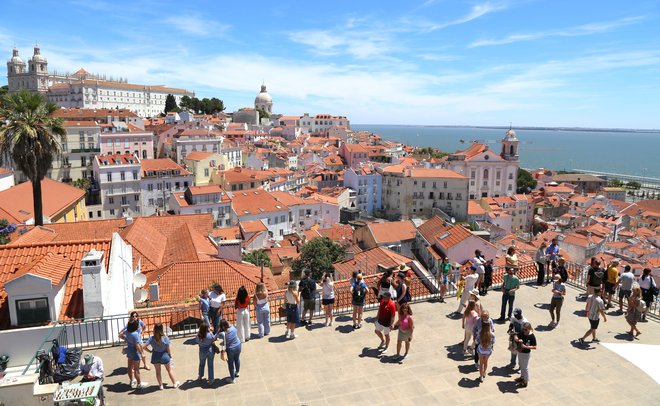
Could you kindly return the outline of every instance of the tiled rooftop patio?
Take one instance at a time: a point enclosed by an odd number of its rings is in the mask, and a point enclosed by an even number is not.
[[[172,350],[176,373],[182,384],[178,391],[170,387],[162,391],[158,390],[154,370],[141,372],[151,386],[141,391],[130,389],[125,367],[126,361],[119,347],[92,351],[104,359],[106,375],[104,386],[108,404],[214,405],[219,404],[297,405],[330,404],[487,404],[559,404],[576,405],[588,403],[652,405],[660,398],[660,385],[635,365],[607,348],[605,343],[618,343],[652,357],[660,346],[660,325],[656,322],[640,323],[641,339],[632,341],[626,333],[628,326],[622,315],[611,314],[598,330],[601,343],[582,348],[571,343],[588,329],[587,318],[575,316],[584,308],[584,302],[576,300],[577,290],[569,287],[560,328],[548,330],[549,315],[544,305],[549,302],[550,288],[523,286],[519,292],[516,301],[535,328],[539,349],[533,353],[530,365],[531,381],[528,388],[518,390],[512,380],[518,375],[503,367],[510,361],[507,346],[506,325],[496,325],[497,344],[489,363],[489,373],[484,383],[477,383],[478,373],[472,361],[463,357],[456,345],[463,337],[460,321],[445,317],[458,306],[455,297],[446,303],[422,302],[413,305],[416,328],[410,354],[401,364],[390,357],[394,352],[392,347],[386,356],[380,356],[375,348],[379,343],[371,324],[365,323],[362,329],[353,332],[349,317],[341,315],[332,327],[323,327],[320,319],[311,330],[300,329],[297,340],[283,339],[284,325],[275,325],[271,335],[264,339],[254,339],[243,345],[241,375],[237,384],[228,384],[226,363],[215,357],[216,378],[222,378],[211,388],[194,380],[197,374],[197,346],[191,344],[191,337],[173,340]],[[501,294],[492,292],[483,298],[484,306],[497,318]],[[370,320],[375,311],[365,313]]]

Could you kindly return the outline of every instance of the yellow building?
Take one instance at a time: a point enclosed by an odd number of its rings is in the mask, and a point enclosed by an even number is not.
[[[218,169],[222,169],[229,168],[229,162],[227,157],[221,154],[209,152],[198,151],[194,151],[187,154],[183,161],[185,164],[186,169],[192,173],[194,177],[194,184],[197,186],[205,186],[211,183],[211,175]]]
[[[85,203],[85,191],[76,187],[53,180],[49,178],[44,178],[41,183],[42,187],[42,202],[44,223],[73,222],[88,220],[87,210]],[[34,224],[34,206],[32,186],[31,182],[27,181],[0,192],[0,217],[17,224]]]

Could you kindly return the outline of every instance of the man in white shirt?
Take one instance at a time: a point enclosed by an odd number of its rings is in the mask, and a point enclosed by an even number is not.
[[[479,279],[479,275],[477,273],[477,266],[473,265],[470,267],[471,273],[464,277],[464,286],[460,300],[458,308],[455,313],[462,314],[464,307],[468,300],[470,295],[470,291],[474,289],[476,284]]]
[[[102,381],[104,372],[102,359],[92,354],[86,354],[80,362],[80,375],[82,375],[81,382],[87,382],[99,380]],[[101,384],[98,395],[101,401],[101,405],[104,405],[104,399],[103,388]]]
[[[481,285],[483,284],[485,272],[485,266],[486,261],[482,254],[480,250],[475,250],[475,256],[471,261],[473,265],[477,267],[476,272],[478,276],[478,280],[476,286],[481,292]]]

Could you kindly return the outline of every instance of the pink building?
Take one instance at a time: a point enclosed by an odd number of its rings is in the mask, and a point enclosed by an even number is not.
[[[359,144],[351,144],[343,143],[340,148],[340,153],[349,167],[355,168],[359,168],[360,163],[364,163],[369,162],[369,151],[363,146]]]
[[[129,154],[138,156],[142,159],[154,159],[154,138],[152,133],[139,128],[130,124],[113,122],[112,124],[102,125],[102,131],[100,135],[100,149],[101,155]]]

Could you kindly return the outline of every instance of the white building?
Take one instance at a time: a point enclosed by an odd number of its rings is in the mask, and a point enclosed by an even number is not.
[[[467,204],[468,178],[451,170],[438,169],[413,168],[402,165],[394,165],[384,169],[382,174],[383,178],[383,207],[387,216],[408,218],[415,217],[431,217],[434,213],[434,209],[439,209],[448,215],[454,217],[459,221],[465,221],[467,217]]]
[[[227,193],[218,185],[208,185],[206,186],[192,186],[186,189],[184,193],[172,193],[169,200],[170,210],[177,214],[198,214],[207,213],[212,214],[217,227],[227,227],[232,224],[231,209],[232,202],[231,196]]]
[[[94,177],[97,181],[100,189],[100,195],[103,219],[115,218],[125,216],[136,216],[141,215],[141,190],[140,186],[142,169],[139,157],[129,154],[111,155],[96,156],[93,162]]]
[[[7,72],[9,91],[13,93],[25,89],[42,93],[51,101],[63,107],[98,108],[121,108],[131,110],[143,117],[155,117],[164,111],[167,94],[173,94],[178,104],[184,95],[194,97],[195,93],[182,89],[172,88],[164,86],[150,86],[127,83],[126,79],[114,79],[99,75],[94,75],[81,69],[73,74],[68,74],[49,73],[47,60],[40,52],[40,48],[38,44],[34,46],[34,53],[27,65],[20,59],[18,49],[14,48],[12,57],[7,63]]]
[[[66,132],[66,136],[62,144],[62,153],[58,160],[54,161],[49,177],[62,182],[70,182],[80,179],[87,179],[93,176],[92,168],[94,157],[100,153],[100,127],[98,123],[94,121],[65,121],[64,124]]]
[[[465,150],[449,155],[446,160],[444,167],[459,173],[469,178],[469,199],[478,199],[488,197],[508,196],[516,193],[517,179],[519,164],[518,146],[519,142],[513,129],[509,129],[501,143],[501,153],[491,150],[486,144],[476,143]]]
[[[141,181],[140,183],[142,208],[141,213],[144,216],[149,216],[155,214],[157,210],[166,211],[170,209],[169,204],[171,194],[182,193],[190,186],[194,184],[193,175],[169,158],[163,158],[159,159],[145,159],[141,161]]]
[[[278,200],[270,193],[261,189],[246,190],[229,193],[232,201],[232,223],[259,220],[265,223],[268,229],[269,237],[276,240],[281,240],[284,235],[292,232],[293,222],[293,217],[288,207]]]
[[[381,174],[374,170],[373,164],[361,164],[357,169],[349,168],[345,171],[343,185],[357,192],[356,197],[356,208],[367,213],[368,215],[372,215],[375,210],[381,210],[382,206],[382,178]]]

